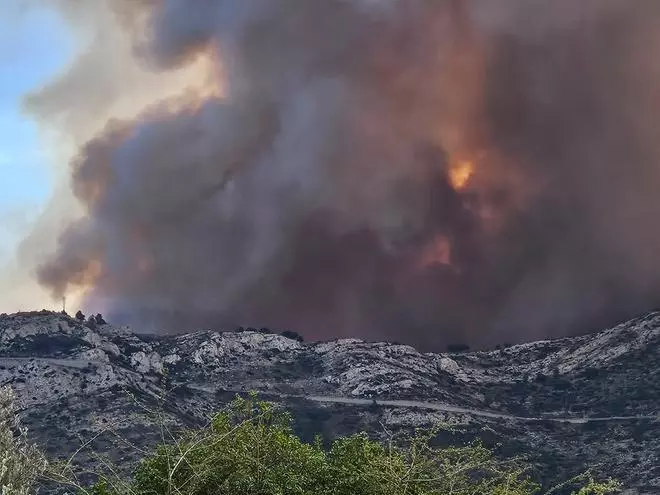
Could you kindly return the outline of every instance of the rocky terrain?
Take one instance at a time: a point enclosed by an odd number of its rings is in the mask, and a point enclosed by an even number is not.
[[[660,313],[654,313],[593,335],[519,345],[494,351],[451,354],[421,353],[405,345],[345,340],[312,344],[265,331],[199,332],[175,336],[138,335],[125,328],[79,320],[61,314],[42,312],[0,316],[0,384],[10,384],[17,393],[22,416],[33,436],[52,457],[66,458],[76,452],[74,462],[81,467],[99,464],[99,455],[106,455],[129,470],[142,448],[166,439],[174,429],[205,424],[210,415],[238,393],[257,390],[262,397],[282,404],[294,413],[297,430],[308,439],[321,432],[325,439],[367,428],[376,437],[442,422],[454,424],[458,431],[441,436],[441,441],[456,442],[478,437],[504,455],[527,455],[533,460],[535,477],[547,485],[593,467],[597,473],[622,479],[630,494],[660,494]]]

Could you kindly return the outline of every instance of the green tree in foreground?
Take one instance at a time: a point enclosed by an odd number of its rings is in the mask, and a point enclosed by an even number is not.
[[[26,495],[36,493],[35,487],[38,480],[45,470],[47,465],[44,457],[36,447],[28,443],[26,439],[27,430],[22,427],[14,409],[14,394],[10,387],[0,387],[0,485],[2,495]]]
[[[424,495],[528,495],[538,494],[538,488],[526,474],[527,468],[519,458],[503,462],[495,459],[491,452],[477,443],[462,447],[437,448],[430,445],[432,434],[414,436],[405,447],[372,441],[364,433],[336,440],[328,451],[318,441],[312,445],[304,443],[292,432],[290,415],[278,410],[270,403],[257,401],[254,396],[249,399],[236,399],[226,411],[216,415],[209,428],[187,435],[181,440],[170,445],[163,445],[141,462],[130,481],[104,480],[84,493],[98,495]],[[599,483],[587,479],[574,495],[604,495],[615,492],[619,486],[615,482]]]

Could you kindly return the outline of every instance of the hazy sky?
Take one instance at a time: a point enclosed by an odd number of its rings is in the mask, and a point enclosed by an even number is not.
[[[36,124],[21,112],[22,95],[41,86],[64,68],[72,55],[73,45],[67,33],[66,27],[56,12],[43,9],[33,9],[17,15],[14,0],[5,0],[0,3],[0,267],[8,262],[13,255],[26,227],[38,214],[49,197],[53,184],[52,164],[47,161],[47,151],[40,141]]]

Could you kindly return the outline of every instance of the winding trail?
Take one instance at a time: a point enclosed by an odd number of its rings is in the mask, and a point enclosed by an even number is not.
[[[600,417],[565,417],[547,416],[531,417],[519,416],[486,410],[460,407],[444,403],[404,400],[388,400],[353,398],[337,396],[294,394],[288,394],[272,392],[262,392],[266,395],[271,395],[285,399],[301,399],[321,403],[340,404],[360,406],[371,406],[376,405],[382,407],[409,409],[413,408],[425,410],[467,415],[486,418],[513,421],[534,422],[549,421],[558,423],[585,424],[592,422],[606,422],[651,420],[660,421],[660,413],[652,415],[616,416]],[[56,366],[81,369],[89,365],[89,360],[62,359],[50,358],[0,357],[0,365],[19,365],[27,362],[38,363],[45,363]],[[176,385],[204,393],[215,394],[217,390],[212,387],[180,383]],[[225,392],[236,393],[243,393],[243,390],[225,390]]]
[[[376,400],[376,405],[385,407],[404,408],[414,408],[468,415],[479,417],[518,421],[529,421],[533,422],[544,421],[550,421],[562,423],[581,424],[585,424],[589,422],[602,422],[640,420],[660,420],[660,415],[615,416],[607,417],[574,417],[570,418],[544,417],[524,417],[476,409],[456,407],[448,404],[414,401],[404,400]],[[361,405],[373,405],[374,400],[321,396],[302,396],[311,401],[319,402]]]
[[[264,392],[264,395],[272,395],[286,399],[303,399],[315,402],[364,406],[371,406],[376,405],[381,407],[402,408],[413,408],[459,414],[503,420],[532,422],[549,421],[560,423],[583,424],[591,422],[604,422],[650,420],[660,420],[660,414],[650,415],[595,417],[565,417],[561,418],[548,416],[534,417],[518,416],[479,409],[465,408],[443,403],[403,400],[381,400],[353,398],[334,396],[324,396],[297,394],[289,394],[269,392]],[[183,384],[189,389],[214,394],[216,390],[210,387]],[[224,390],[231,393],[240,393],[245,391]]]

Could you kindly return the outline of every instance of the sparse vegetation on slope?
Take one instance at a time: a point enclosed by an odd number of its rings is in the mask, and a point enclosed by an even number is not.
[[[46,468],[46,461],[38,448],[28,443],[26,439],[26,430],[21,424],[19,419],[14,410],[14,394],[10,387],[0,387],[0,485],[2,495],[26,495],[35,493],[35,485]]]

